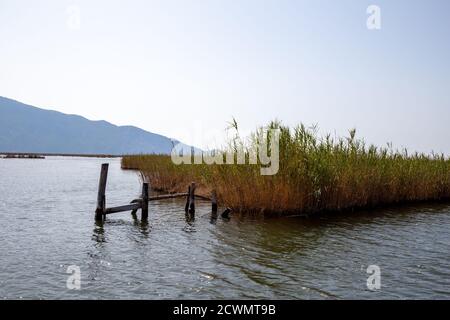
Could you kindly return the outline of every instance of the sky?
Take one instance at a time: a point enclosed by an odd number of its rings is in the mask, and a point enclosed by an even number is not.
[[[344,137],[352,127],[366,142],[384,146],[391,141],[396,148],[407,148],[411,151],[450,153],[450,0],[291,0],[142,0],[117,1],[111,0],[0,0],[0,95],[33,105],[66,113],[81,115],[93,120],[105,120],[118,125],[132,125],[204,148],[220,146],[227,134],[227,123],[235,116],[242,135],[276,118],[291,127],[301,122],[307,125],[317,124],[321,132]],[[369,4],[380,8],[380,29],[369,29],[367,25]]]

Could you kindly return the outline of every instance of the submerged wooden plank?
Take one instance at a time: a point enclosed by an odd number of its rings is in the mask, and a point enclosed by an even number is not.
[[[105,214],[108,214],[120,212],[131,211],[139,209],[141,209],[142,206],[141,203],[135,203],[131,204],[122,206],[108,208],[105,210]]]

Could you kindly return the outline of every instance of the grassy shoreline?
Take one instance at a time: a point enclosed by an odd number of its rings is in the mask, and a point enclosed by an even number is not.
[[[302,125],[292,129],[275,122],[257,131],[265,133],[269,129],[280,129],[279,172],[272,176],[261,176],[259,165],[244,165],[230,164],[224,165],[188,164],[176,165],[172,163],[170,156],[152,155],[124,156],[122,160],[122,168],[138,170],[148,179],[154,189],[171,192],[184,192],[190,181],[196,181],[199,185],[198,192],[205,194],[215,189],[220,203],[240,212],[271,213],[282,214],[336,211],[345,209],[368,208],[386,205],[422,201],[448,200],[450,196],[450,160],[442,155],[409,154],[405,151],[395,151],[391,149],[368,146],[363,141],[355,138],[355,132],[351,130],[349,138],[318,137],[316,129],[309,129]],[[236,127],[236,135],[221,152],[232,151],[241,148],[245,151],[247,160],[249,150],[259,142],[261,135],[255,134],[246,139],[240,137]],[[265,139],[272,139],[267,132]]]

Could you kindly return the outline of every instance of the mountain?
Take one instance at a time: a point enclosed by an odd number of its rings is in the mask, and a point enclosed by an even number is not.
[[[105,121],[92,121],[77,115],[70,115],[50,110],[46,110],[21,103],[4,97],[0,97],[0,152],[35,153],[80,154],[101,154],[116,155],[149,153],[164,154],[169,154],[174,144],[179,142],[164,136],[149,132],[133,126],[117,126]]]

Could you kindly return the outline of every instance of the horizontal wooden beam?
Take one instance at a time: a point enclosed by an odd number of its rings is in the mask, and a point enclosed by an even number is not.
[[[104,214],[109,214],[128,211],[135,211],[142,208],[143,202],[143,200],[144,199],[141,198],[133,200],[131,204],[115,207],[108,208],[104,209]],[[185,197],[189,195],[189,193],[173,193],[175,194],[170,194],[153,196],[148,198],[149,201],[168,199],[174,198]],[[205,197],[207,196],[197,195],[193,195],[197,198],[207,201],[211,201],[211,198]]]
[[[200,199],[203,200],[207,201],[211,201],[211,198],[204,196],[196,194],[195,193],[195,197]]]
[[[121,206],[116,207],[108,208],[105,210],[105,214],[110,214],[120,212],[131,211],[139,209],[141,209],[142,205],[141,203],[134,203],[132,204]]]
[[[180,197],[184,197],[188,195],[188,193],[175,193],[177,194],[173,194],[161,195],[149,197],[149,201],[159,200],[164,199],[176,198]]]
[[[176,198],[180,197],[184,197],[190,194],[188,193],[173,193],[175,194],[160,195],[149,197],[149,201],[159,200],[166,199]],[[211,198],[205,196],[199,195],[195,195],[195,197],[206,201],[211,201]]]

